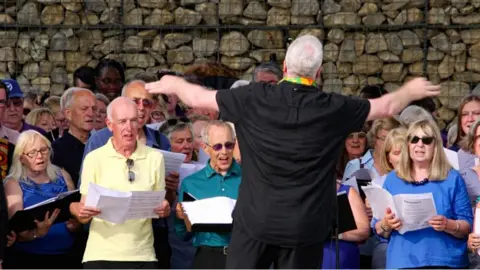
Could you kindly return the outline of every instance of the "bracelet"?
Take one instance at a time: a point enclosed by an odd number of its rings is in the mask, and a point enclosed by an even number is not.
[[[391,231],[385,228],[383,223],[380,223],[381,229],[385,232],[389,232]]]

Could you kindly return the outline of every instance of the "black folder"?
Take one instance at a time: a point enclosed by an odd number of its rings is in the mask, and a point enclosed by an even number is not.
[[[191,230],[193,232],[206,232],[225,233],[230,233],[232,229],[233,224],[204,224],[198,223],[192,225]],[[196,201],[196,198],[191,195],[188,193],[184,192],[183,195],[183,201],[186,202],[191,202]]]
[[[47,210],[50,214],[56,209],[60,209],[60,212],[54,223],[64,222],[71,218],[71,216],[69,208],[71,203],[80,201],[81,196],[78,190],[71,193],[65,193],[59,194],[56,198],[48,200],[49,202],[27,210],[23,210],[17,211],[9,221],[9,226],[10,230],[17,232],[22,232],[28,230],[34,229],[36,226],[34,220],[43,221],[45,217]]]
[[[347,193],[345,191],[337,193],[338,220],[338,234],[343,233],[348,231],[357,229],[356,223],[353,214],[348,197]]]

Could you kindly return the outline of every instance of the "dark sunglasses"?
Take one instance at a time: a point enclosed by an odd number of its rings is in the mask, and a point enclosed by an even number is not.
[[[153,105],[153,101],[148,99],[144,99],[134,98],[133,100],[136,104],[137,106],[141,104],[142,103],[144,107],[149,108],[151,108]]]
[[[227,142],[224,144],[219,143],[217,144],[211,145],[205,144],[210,147],[215,151],[221,151],[225,146],[225,149],[230,150],[234,149],[235,145],[235,143],[233,142]]]
[[[421,138],[417,136],[414,136],[410,141],[411,144],[415,144],[419,142],[421,140],[423,144],[428,145],[429,145],[433,142],[434,138],[432,137],[421,137]]]
[[[171,118],[166,121],[166,124],[169,126],[174,126],[180,123],[188,123],[192,122],[186,117],[180,117],[176,118]]]
[[[134,161],[131,159],[127,159],[126,164],[127,164],[128,172],[128,179],[130,183],[133,183],[135,180],[135,174],[132,170],[134,165]]]
[[[8,106],[13,105],[15,107],[19,107],[23,106],[23,99],[9,99],[7,104]]]

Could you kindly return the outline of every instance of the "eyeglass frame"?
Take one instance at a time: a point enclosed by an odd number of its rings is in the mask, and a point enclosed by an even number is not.
[[[131,184],[132,183],[134,182],[136,177],[135,174],[132,169],[133,169],[134,165],[134,160],[132,159],[127,159],[126,161],[128,172],[128,180]]]
[[[34,158],[38,156],[38,153],[41,153],[43,157],[43,155],[48,155],[50,153],[51,149],[50,147],[46,146],[38,150],[36,149],[32,150],[27,153],[21,153],[24,155],[30,158]],[[46,153],[43,153],[44,152]]]

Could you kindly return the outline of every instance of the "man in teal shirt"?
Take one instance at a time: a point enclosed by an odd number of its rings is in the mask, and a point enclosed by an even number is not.
[[[228,123],[221,121],[211,121],[202,131],[202,148],[210,157],[205,168],[185,178],[182,182],[178,198],[179,203],[185,200],[183,194],[187,193],[197,200],[222,196],[237,200],[239,187],[241,180],[241,168],[233,158],[233,150],[235,146],[235,139],[232,128]],[[231,234],[229,233],[205,232],[196,232],[192,233],[188,232],[184,219],[185,216],[180,203],[177,206],[177,217],[175,220],[175,230],[180,237],[186,240],[193,236],[193,245],[198,247],[194,260],[193,269],[225,269],[226,257]]]

